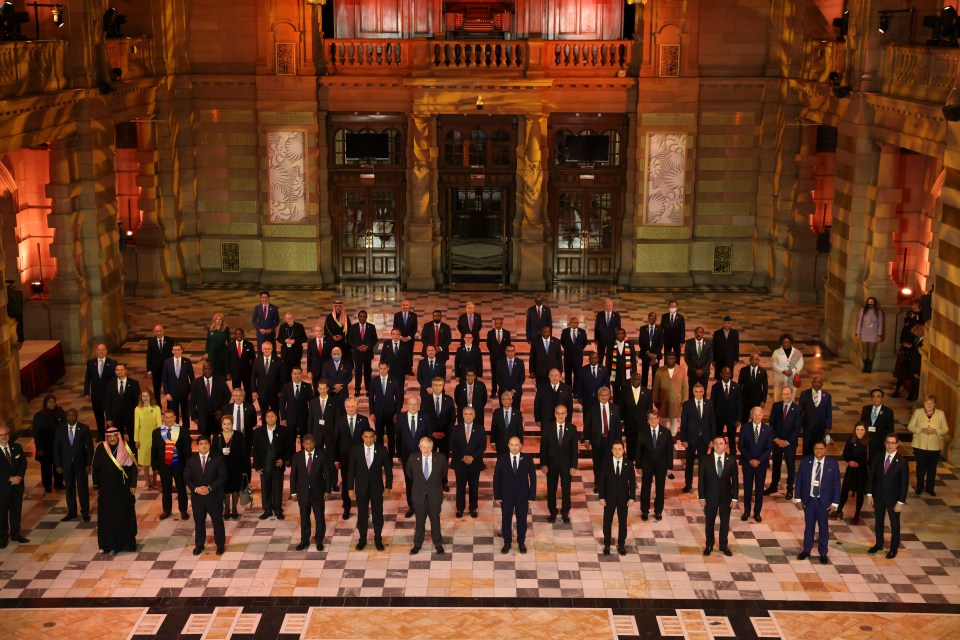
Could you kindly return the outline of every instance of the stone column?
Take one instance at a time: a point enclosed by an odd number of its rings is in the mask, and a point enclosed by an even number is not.
[[[15,319],[7,317],[7,290],[4,285],[0,294],[0,330],[0,424],[5,424],[10,427],[11,433],[16,434],[21,422],[22,413],[26,408],[26,402],[21,393],[19,370],[19,360],[20,344],[17,340]],[[4,189],[2,205],[4,209],[5,218],[16,217],[10,209],[12,194]],[[0,243],[0,280],[4,280],[8,272],[3,243]],[[19,280],[19,275],[14,268],[10,278]],[[8,227],[6,218],[2,226]],[[4,233],[9,230],[4,227]]]
[[[334,246],[334,232],[333,207],[330,196],[329,183],[329,146],[327,120],[328,116],[328,111],[319,111],[317,115],[317,137],[318,179],[320,185],[318,206],[319,212],[319,266],[322,283],[335,283]],[[316,8],[319,17],[319,7]]]
[[[437,213],[438,186],[437,157],[433,116],[414,113],[409,120],[408,135],[411,141],[407,180],[409,202],[405,238],[405,268],[403,276],[406,288],[412,290],[434,290],[438,281],[440,250],[440,223]]]
[[[524,115],[520,143],[518,147],[517,178],[517,212],[513,238],[520,238],[513,246],[513,273],[511,277],[511,284],[515,283],[520,291],[544,291],[547,286],[547,232],[548,226],[544,212],[545,201],[543,187],[546,180],[546,167],[547,117],[541,114]]]
[[[166,250],[166,239],[158,215],[160,204],[160,192],[158,172],[159,152],[155,147],[157,138],[153,122],[146,122],[138,125],[136,158],[140,166],[140,172],[137,178],[137,183],[141,190],[138,207],[142,213],[142,221],[136,235],[135,261],[136,275],[136,296],[160,298],[170,294],[171,290],[164,263],[164,254]]]

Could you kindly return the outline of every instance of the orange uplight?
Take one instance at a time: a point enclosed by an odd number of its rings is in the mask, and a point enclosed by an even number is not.
[[[905,297],[914,295],[913,294],[913,292],[911,288],[907,287],[903,287],[900,291],[900,294]]]

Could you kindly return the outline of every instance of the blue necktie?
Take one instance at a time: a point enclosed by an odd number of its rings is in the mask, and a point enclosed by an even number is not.
[[[424,464],[423,471],[425,480],[430,478],[430,460],[427,456],[424,459]]]

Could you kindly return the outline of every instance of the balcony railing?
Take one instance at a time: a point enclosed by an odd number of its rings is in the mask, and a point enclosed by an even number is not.
[[[499,72],[520,77],[528,75],[539,76],[558,76],[605,72],[613,74],[627,69],[631,63],[632,41],[569,41],[449,40],[408,39],[404,40],[370,39],[336,39],[325,42],[326,74],[331,75],[446,75],[452,72],[474,71],[483,72]]]
[[[63,41],[15,41],[0,44],[0,98],[9,98],[62,90],[67,87],[66,66],[67,43]]]
[[[120,68],[122,73],[122,80],[130,80],[155,75],[153,40],[151,36],[138,36],[113,39],[108,39],[106,43],[107,55],[111,68]]]
[[[884,48],[883,66],[881,72],[881,91],[885,94],[921,101],[941,104],[946,101],[957,80],[960,67],[960,53],[954,48],[946,48],[900,44],[891,44]]]
[[[827,82],[831,72],[837,72],[842,77],[846,68],[846,51],[844,43],[830,40],[807,40],[804,44],[804,63],[801,73],[801,79],[817,82]]]

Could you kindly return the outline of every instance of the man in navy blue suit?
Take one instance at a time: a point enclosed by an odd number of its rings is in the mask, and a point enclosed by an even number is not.
[[[425,402],[431,393],[433,379],[439,377],[446,380],[446,368],[445,363],[436,358],[436,348],[431,344],[426,347],[426,355],[418,362],[416,377],[420,387],[421,399]]]
[[[827,558],[829,538],[829,515],[836,511],[840,499],[841,481],[839,466],[835,459],[826,457],[826,444],[822,441],[813,444],[813,454],[804,457],[801,461],[796,483],[795,505],[804,511],[805,526],[802,552],[796,558],[801,561],[807,559],[813,546],[815,526],[819,530],[818,549],[821,564],[828,564]]]
[[[740,385],[732,379],[732,369],[725,365],[719,373],[720,380],[713,384],[711,392],[711,401],[713,402],[717,420],[716,435],[722,435],[726,434],[731,448],[736,450],[736,434],[741,425],[742,405],[743,400]]]
[[[610,366],[610,358],[611,354],[606,353],[617,338],[617,330],[621,328],[621,321],[620,314],[614,310],[614,302],[609,298],[604,301],[604,310],[597,313],[594,328],[594,340],[597,346],[597,351],[606,358],[606,364]]]
[[[370,413],[374,419],[377,442],[382,444],[386,435],[386,447],[392,458],[396,457],[395,427],[397,418],[402,409],[403,401],[403,390],[400,381],[390,376],[388,363],[382,359],[379,363],[379,377],[372,380],[368,387],[368,392]]]
[[[778,490],[783,462],[786,462],[787,469],[786,488],[786,500],[792,499],[795,473],[795,461],[797,445],[800,429],[800,411],[793,399],[793,390],[788,387],[784,387],[783,400],[776,402],[772,405],[770,416],[770,425],[773,432],[773,448],[771,481],[769,486],[764,493],[768,495],[775,494]]]
[[[515,436],[508,441],[509,451],[499,456],[494,470],[493,488],[494,499],[501,508],[502,517],[501,532],[504,543],[500,553],[505,554],[510,551],[512,540],[512,521],[515,513],[517,522],[517,545],[521,555],[526,553],[525,539],[527,526],[528,503],[536,498],[536,474],[532,457],[521,453],[522,444],[519,438]]]
[[[261,304],[254,308],[252,316],[252,323],[256,333],[258,350],[265,340],[275,344],[276,331],[280,321],[279,311],[277,306],[270,303],[270,293],[267,291],[261,291],[260,296]]]
[[[648,324],[640,330],[637,344],[639,353],[638,357],[642,364],[641,374],[642,378],[642,387],[647,388],[648,376],[655,377],[662,357],[664,334],[662,328],[657,325],[657,316],[656,312],[649,312],[648,317]]]
[[[526,378],[524,362],[520,359],[516,357],[516,350],[514,344],[509,344],[504,351],[504,358],[499,364],[496,372],[498,393],[502,396],[505,391],[509,391],[513,393],[513,400],[519,409],[522,396],[522,390],[524,382]]]
[[[397,421],[396,434],[396,443],[405,476],[405,480],[407,507],[405,517],[410,519],[414,514],[412,495],[413,482],[411,478],[406,476],[407,470],[407,461],[411,455],[416,455],[419,451],[419,443],[422,438],[429,437],[431,431],[428,412],[420,410],[421,401],[419,396],[412,395],[406,398],[407,412],[401,413]]]
[[[746,521],[750,516],[752,494],[755,490],[755,502],[753,506],[753,514],[756,522],[762,522],[761,512],[764,492],[764,483],[772,449],[773,433],[769,425],[762,423],[763,411],[758,407],[754,407],[751,411],[749,423],[742,426],[738,449],[740,454],[740,464],[742,468],[744,500],[741,521]]]
[[[410,304],[408,300],[401,301],[401,310],[394,314],[393,328],[400,330],[400,341],[407,345],[408,351],[411,355],[409,362],[410,367],[412,367],[412,358],[413,346],[418,327],[418,315],[410,310]],[[412,375],[412,368],[408,368],[408,375]]]
[[[885,520],[889,517],[891,530],[891,543],[886,559],[894,559],[898,552],[900,541],[900,516],[907,497],[909,481],[909,469],[907,461],[898,452],[898,440],[895,434],[891,433],[884,438],[885,452],[872,460],[867,486],[868,505],[875,508],[875,530],[876,540],[875,545],[868,549],[868,554],[874,554],[883,549]]]
[[[457,484],[456,491],[456,518],[462,518],[466,505],[466,491],[469,484],[469,511],[472,518],[478,518],[479,477],[485,467],[483,457],[487,441],[485,430],[482,425],[476,418],[476,411],[471,407],[464,407],[462,421],[452,431],[450,439],[451,465],[455,472]]]
[[[600,388],[609,386],[609,370],[599,362],[600,358],[596,352],[591,352],[588,358],[588,364],[584,365],[576,381],[575,396],[579,400],[584,411],[590,406],[597,402],[597,393]]]
[[[822,389],[823,383],[822,376],[814,375],[811,380],[811,388],[801,392],[799,400],[802,418],[803,432],[803,455],[811,455],[813,444],[828,435],[832,427],[832,395]]]
[[[567,384],[575,389],[583,363],[583,354],[588,342],[586,332],[579,328],[579,319],[575,316],[570,318],[568,327],[562,331],[560,340],[563,353],[564,377]]]
[[[182,346],[178,343],[173,345],[173,356],[164,363],[162,378],[163,395],[167,402],[167,407],[173,410],[177,419],[185,428],[189,429],[190,416],[189,403],[190,389],[195,377],[191,360],[182,356]]]
[[[96,348],[96,357],[88,360],[85,373],[83,395],[87,396],[91,402],[100,441],[104,440],[105,426],[104,400],[108,383],[115,378],[115,369],[117,362],[113,359],[107,357],[108,353],[106,344],[98,344]]]
[[[715,420],[713,404],[708,399],[704,398],[704,386],[698,382],[693,389],[693,398],[684,402],[681,411],[680,438],[686,449],[685,474],[685,484],[681,492],[689,493],[692,489],[694,463],[700,458],[706,455],[708,446],[715,436]]]
[[[533,343],[541,334],[542,327],[547,326],[552,326],[552,316],[550,308],[545,305],[542,295],[537,295],[535,299],[535,304],[528,309],[526,315],[525,336],[528,342]]]

